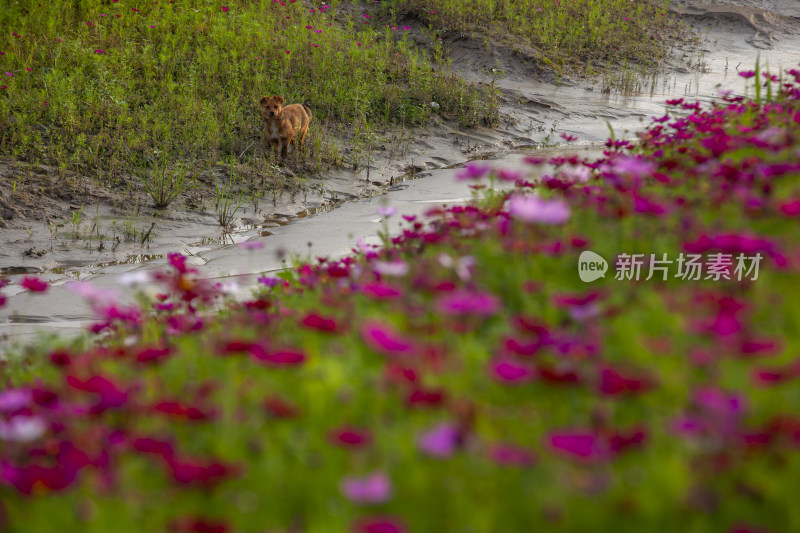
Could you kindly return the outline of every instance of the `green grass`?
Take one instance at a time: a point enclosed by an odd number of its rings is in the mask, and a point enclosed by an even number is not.
[[[520,38],[537,49],[543,62],[555,66],[578,66],[580,70],[591,74],[608,66],[618,66],[631,62],[651,67],[668,57],[669,51],[665,40],[674,34],[677,24],[668,13],[666,3],[658,0],[527,0],[513,1],[491,0],[388,0],[384,3],[391,8],[397,17],[413,16],[439,30],[475,31],[518,42]]]
[[[431,113],[423,105],[436,100],[444,112],[481,117],[479,97],[462,81],[433,71],[427,59],[389,29],[350,23],[346,14],[337,14],[337,1],[326,11],[315,10],[309,2],[236,1],[168,0],[145,2],[85,0],[42,2],[24,0],[5,5],[0,12],[0,74],[0,120],[0,158],[48,163],[80,172],[127,170],[134,159],[160,150],[177,159],[216,163],[230,155],[243,161],[260,155],[262,121],[257,102],[263,94],[281,94],[289,102],[303,102],[313,110],[314,118],[307,143],[311,162],[336,162],[338,149],[326,142],[329,132],[393,123],[410,126],[424,124]]]

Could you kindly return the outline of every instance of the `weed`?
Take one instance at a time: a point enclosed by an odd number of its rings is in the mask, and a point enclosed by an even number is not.
[[[151,162],[144,158],[139,160],[139,164],[132,171],[154,203],[154,208],[163,209],[167,207],[182,193],[188,189],[195,186],[193,178],[187,176],[189,169],[185,163],[178,163],[171,166],[168,161],[168,155],[164,152],[157,152]]]

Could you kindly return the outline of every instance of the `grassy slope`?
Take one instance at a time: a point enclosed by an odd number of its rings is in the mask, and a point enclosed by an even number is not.
[[[166,150],[174,157],[212,163],[225,157],[258,154],[251,143],[260,139],[261,121],[257,103],[262,94],[281,94],[290,102],[304,102],[314,110],[315,123],[310,140],[312,158],[336,160],[336,147],[323,145],[331,124],[352,130],[395,122],[406,125],[424,124],[430,111],[423,105],[436,100],[444,111],[481,119],[480,99],[463,82],[432,71],[426,60],[394,32],[377,25],[353,24],[345,17],[306,1],[271,2],[175,1],[147,2],[86,0],[45,2],[30,0],[6,5],[0,13],[0,70],[6,73],[0,83],[0,155],[7,157],[56,164],[63,168],[116,170],[130,167],[131,156]]]
[[[677,24],[668,14],[666,4],[659,0],[636,1],[624,0],[525,0],[518,1],[478,0],[388,0],[383,4],[389,7],[399,16],[413,15],[438,29],[462,31],[476,31],[512,42],[522,40],[534,46],[539,52],[541,61],[551,65],[576,67],[579,72],[594,74],[610,66],[630,63],[651,68],[669,55],[665,41],[674,35]]]
[[[261,94],[281,93],[291,102],[303,101],[315,111],[315,124],[309,140],[311,162],[336,162],[339,146],[325,142],[335,130],[354,135],[395,122],[406,126],[425,125],[433,112],[426,104],[436,101],[443,115],[457,117],[463,126],[475,126],[494,116],[487,98],[445,70],[436,72],[403,35],[403,28],[389,29],[375,11],[371,17],[361,16],[375,5],[331,2],[328,10],[306,0],[229,2],[189,0],[152,2],[86,0],[43,2],[24,0],[7,5],[0,12],[0,73],[0,154],[5,158],[56,165],[63,169],[109,172],[111,176],[135,166],[135,156],[166,151],[170,157],[212,164],[231,156],[248,165],[259,155],[261,121],[256,103]],[[383,5],[398,18],[411,12],[437,29],[473,29],[527,39],[541,50],[543,60],[559,64],[657,60],[665,55],[665,48],[654,29],[663,30],[662,9],[652,3],[600,0],[556,3],[530,0],[524,2],[391,0]]]

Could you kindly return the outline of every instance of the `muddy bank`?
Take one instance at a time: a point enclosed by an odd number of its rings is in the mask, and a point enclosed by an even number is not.
[[[632,93],[604,92],[601,80],[555,84],[551,79],[536,77],[540,69],[523,56],[500,50],[490,51],[470,38],[457,38],[450,43],[454,69],[471,81],[495,85],[501,112],[501,125],[494,129],[459,130],[456,123],[441,120],[423,132],[384,131],[367,153],[347,154],[359,164],[310,178],[305,189],[285,192],[241,206],[231,233],[220,232],[211,195],[196,194],[175,208],[162,211],[151,209],[144,198],[131,195],[130,189],[109,193],[91,188],[91,182],[74,175],[60,178],[57,169],[5,168],[6,176],[27,172],[35,186],[28,191],[13,191],[8,180],[0,188],[5,204],[31,213],[31,222],[0,229],[0,273],[16,280],[23,273],[36,273],[56,284],[46,296],[31,296],[7,287],[8,305],[0,310],[0,336],[6,336],[5,344],[29,339],[30,332],[80,328],[92,315],[63,287],[68,280],[89,279],[101,286],[121,288],[123,299],[132,294],[119,284],[119,274],[162,268],[166,252],[183,252],[207,274],[221,278],[233,276],[243,288],[254,283],[254,274],[282,268],[283,260],[295,256],[333,256],[348,253],[358,238],[374,243],[385,224],[377,215],[377,206],[388,203],[409,214],[420,213],[435,204],[465,201],[471,192],[453,179],[454,168],[472,159],[487,159],[498,165],[517,165],[523,152],[553,150],[559,152],[598,146],[608,137],[610,126],[618,137],[629,137],[649,123],[649,117],[664,115],[664,99],[679,97],[710,102],[723,90],[743,92],[744,82],[736,70],[752,70],[757,58],[774,70],[794,67],[800,58],[800,2],[785,0],[758,2],[742,0],[726,2],[683,2],[673,7],[704,37],[700,45],[677,53],[682,60]],[[55,191],[37,205],[35,187]],[[246,250],[235,244],[248,240],[262,244],[259,250]],[[504,76],[491,75],[491,68],[503,69]],[[578,137],[568,145],[561,135]],[[44,216],[34,221],[37,208]],[[73,224],[76,210],[80,220]],[[388,221],[391,230],[397,221]]]

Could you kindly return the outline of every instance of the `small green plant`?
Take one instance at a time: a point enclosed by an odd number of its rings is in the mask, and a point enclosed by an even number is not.
[[[243,205],[252,199],[246,195],[243,190],[239,189],[238,193],[234,192],[236,185],[234,165],[230,164],[227,183],[221,183],[215,177],[215,190],[216,202],[215,207],[220,227],[225,230],[229,230],[236,214]]]
[[[167,153],[161,152],[156,155],[151,164],[147,159],[142,159],[133,173],[143,186],[147,193],[153,201],[155,209],[163,209],[169,206],[181,193],[194,186],[194,179],[188,175],[189,169],[187,165],[183,163],[169,165]]]
[[[83,206],[82,206],[77,210],[71,212],[72,220],[73,235],[73,239],[76,240],[79,238],[79,232],[81,224],[81,218]]]

